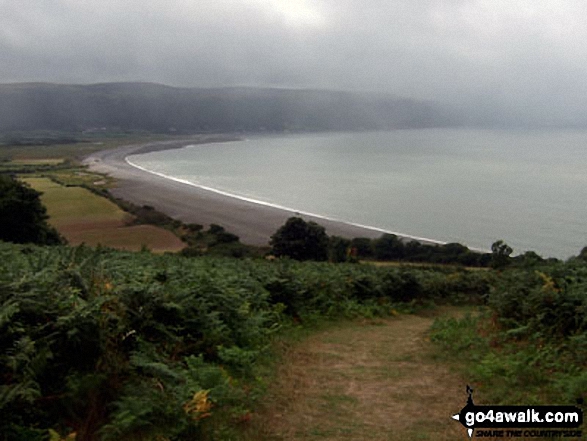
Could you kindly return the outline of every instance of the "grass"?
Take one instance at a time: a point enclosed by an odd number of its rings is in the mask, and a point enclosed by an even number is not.
[[[478,398],[488,403],[513,405],[520,404],[573,404],[575,396],[565,397],[563,391],[570,388],[557,382],[567,374],[574,375],[573,367],[566,363],[563,355],[567,348],[557,348],[546,342],[539,343],[527,341],[506,340],[506,333],[499,333],[499,325],[486,313],[469,314],[458,319],[446,317],[434,324],[431,335],[439,348],[437,356],[439,361],[452,363],[469,377],[474,386],[480,384]]]
[[[148,225],[127,226],[133,217],[122,210],[115,204],[81,187],[66,187],[56,183],[47,178],[26,178],[25,181],[35,189],[43,193],[41,197],[42,202],[46,206],[50,217],[49,221],[68,241],[72,245],[78,245],[82,243],[92,246],[101,245],[121,249],[137,251],[145,247],[155,252],[178,251],[185,246],[175,235],[164,229]]]
[[[10,161],[10,163],[20,165],[30,165],[34,166],[39,165],[58,165],[63,163],[65,159],[59,158],[38,158],[34,159],[14,159]]]
[[[77,240],[90,245],[100,245],[118,249],[137,251],[145,248],[157,253],[166,252],[176,252],[186,247],[177,237],[170,232],[164,229],[149,225],[136,225],[110,229],[105,233],[99,230],[85,231],[78,236]]]
[[[121,142],[113,141],[98,141],[98,142],[67,144],[63,144],[36,146],[0,146],[0,157],[5,158],[9,158],[13,161],[22,161],[29,162],[35,160],[41,160],[46,161],[51,159],[62,160],[65,158],[75,159],[79,159],[91,154],[91,153],[109,148],[113,148],[122,144]]]
[[[57,170],[53,170],[43,173],[43,176],[47,176],[58,183],[69,186],[84,186],[98,188],[111,188],[114,184],[115,180],[108,176],[86,171],[86,170],[74,167],[75,168],[70,168]]]
[[[404,267],[427,268],[463,268],[467,270],[480,271],[485,271],[489,269],[485,267],[463,266],[459,264],[442,263],[420,262],[396,261],[382,261],[366,260],[362,260],[358,263],[362,264],[371,265],[378,267]]]
[[[28,178],[24,180],[35,189],[43,193],[42,198],[42,202],[47,206],[51,219],[51,223],[58,228],[66,227],[73,224],[93,222],[103,223],[107,222],[118,223],[123,223],[130,220],[129,215],[123,211],[106,199],[96,196],[87,190],[80,187],[66,187],[56,183],[47,178]]]
[[[585,395],[587,384],[587,376],[584,365],[574,366],[568,356],[576,351],[568,347],[561,346],[557,347],[555,342],[520,341],[508,339],[488,310],[481,309],[474,313],[469,313],[460,317],[443,317],[435,322],[429,334],[437,346],[435,357],[438,362],[452,367],[455,372],[461,372],[475,391],[474,397],[476,404],[511,405],[577,405],[585,410],[585,403],[580,397]],[[583,440],[587,439],[587,435],[583,429]],[[516,438],[522,440],[528,438]]]
[[[402,315],[392,319],[373,319],[339,323],[310,334],[301,340],[292,344],[277,367],[276,377],[272,380],[260,411],[254,416],[247,434],[249,440],[337,440],[341,439],[364,440],[433,440],[466,439],[466,434],[461,426],[450,419],[451,412],[458,412],[466,401],[465,387],[466,382],[444,365],[436,362],[433,356],[433,349],[426,336],[434,318],[409,315]]]

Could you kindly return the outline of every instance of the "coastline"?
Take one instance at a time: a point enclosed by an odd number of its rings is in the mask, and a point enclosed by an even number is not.
[[[82,161],[92,171],[107,174],[117,179],[118,186],[110,191],[114,196],[138,205],[149,205],[166,214],[187,223],[196,223],[207,226],[213,223],[223,226],[229,231],[239,236],[242,242],[250,245],[265,246],[269,244],[270,236],[292,216],[298,216],[307,221],[314,221],[325,227],[327,234],[349,238],[360,237],[377,238],[386,233],[394,234],[406,241],[414,240],[426,244],[440,245],[444,242],[418,237],[410,236],[373,227],[338,220],[319,215],[235,195],[148,170],[134,164],[128,158],[128,156],[157,151],[181,148],[189,145],[221,143],[242,140],[240,137],[225,135],[203,135],[183,140],[156,142],[126,146],[94,153]]]

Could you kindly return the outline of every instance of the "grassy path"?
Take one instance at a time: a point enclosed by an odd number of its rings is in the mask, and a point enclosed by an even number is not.
[[[427,317],[405,315],[393,319],[345,323],[317,333],[296,345],[289,351],[265,402],[265,410],[259,415],[253,429],[255,439],[280,440],[468,440],[464,427],[449,418],[466,403],[465,382],[443,365],[435,361],[426,334],[434,319]]]

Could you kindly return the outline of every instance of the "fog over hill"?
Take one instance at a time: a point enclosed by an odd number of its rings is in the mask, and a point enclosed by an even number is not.
[[[84,125],[112,106],[104,120],[124,125],[141,121],[165,128],[171,122],[190,128],[202,124],[212,126],[308,125],[322,127],[366,127],[445,124],[448,110],[448,122],[477,127],[536,128],[587,127],[587,25],[587,3],[583,0],[546,1],[526,0],[317,0],[223,0],[203,1],[183,0],[103,0],[88,2],[70,0],[2,0],[0,11],[0,84],[21,83],[94,84],[98,83],[147,82],[192,89],[168,89],[152,86],[91,86],[63,88],[64,99],[55,97],[56,89],[45,85],[39,98],[26,96],[26,100],[41,103],[38,109],[30,110],[14,107],[2,124],[20,124],[19,116],[39,111],[45,124],[42,105],[52,112],[56,121],[69,116],[72,107],[80,105],[82,113],[64,125]],[[315,90],[380,93],[380,99],[327,95]],[[203,90],[226,87],[250,87],[263,89]],[[61,110],[50,107],[53,101],[68,104]],[[249,103],[243,117],[240,112],[246,97]],[[207,119],[200,112],[207,104],[209,108]],[[271,114],[270,121],[253,120]],[[189,112],[176,123],[173,118]],[[130,88],[138,95],[130,100]],[[222,112],[221,122],[212,117]],[[118,123],[120,113],[128,119]],[[151,107],[159,98],[163,104]],[[290,89],[280,92],[266,88]]]
[[[364,130],[453,126],[459,121],[433,103],[398,98],[390,95],[335,91],[268,88],[179,88],[150,83],[109,83],[86,85],[64,85],[45,83],[0,84],[0,131],[51,130],[79,131],[100,129],[115,130],[143,130],[162,133],[171,132],[185,133],[198,132]]]

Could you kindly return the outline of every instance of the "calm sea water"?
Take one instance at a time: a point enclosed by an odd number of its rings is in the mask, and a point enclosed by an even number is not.
[[[587,243],[587,131],[510,131],[451,129],[426,129],[385,132],[314,134],[256,137],[239,142],[192,146],[178,150],[149,153],[130,157],[131,162],[146,169],[240,196],[307,212],[405,234],[448,242],[460,242],[470,247],[488,249],[495,240],[504,239],[517,253],[533,250],[546,257],[566,258],[577,254]]]

